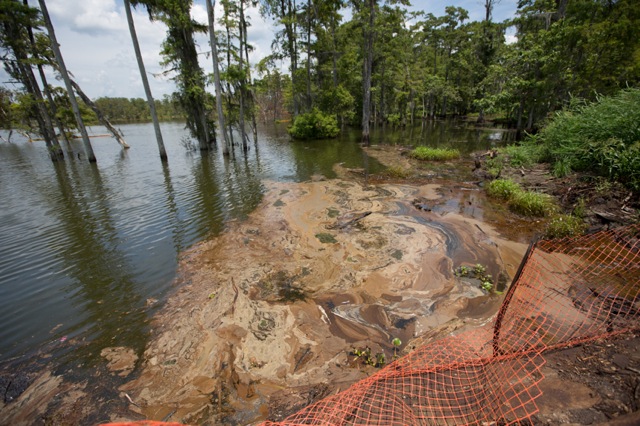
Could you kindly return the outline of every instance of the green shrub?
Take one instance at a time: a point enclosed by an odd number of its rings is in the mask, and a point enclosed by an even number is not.
[[[419,146],[413,150],[410,154],[411,157],[421,160],[426,161],[445,161],[459,158],[460,154],[459,150],[455,149],[437,148],[432,148],[423,146]]]
[[[323,139],[336,137],[340,132],[336,117],[332,115],[325,114],[316,108],[315,108],[310,112],[297,116],[293,124],[288,130],[290,135],[296,139]]]
[[[521,187],[515,182],[509,179],[498,179],[490,182],[487,187],[487,194],[492,197],[507,200],[511,198],[513,194],[517,192],[522,191]]]
[[[587,226],[581,218],[571,215],[559,215],[552,218],[548,224],[545,233],[545,238],[559,238],[572,237],[582,235],[585,231]]]
[[[548,216],[556,210],[556,207],[551,196],[536,192],[520,190],[513,193],[508,201],[509,208],[513,211],[522,215],[540,217]]]
[[[551,162],[561,164],[553,167],[557,174],[565,174],[571,169],[578,171],[592,171],[613,180],[618,180],[632,189],[640,189],[640,106],[640,88],[625,89],[612,96],[599,98],[597,102],[589,103],[574,99],[568,108],[557,113],[536,137],[529,138],[531,142],[541,143]]]

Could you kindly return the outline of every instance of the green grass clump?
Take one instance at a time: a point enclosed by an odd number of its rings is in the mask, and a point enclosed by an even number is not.
[[[579,236],[583,234],[586,230],[587,226],[581,218],[573,215],[557,215],[551,219],[547,226],[545,233],[545,238],[561,238]]]
[[[513,181],[508,179],[498,179],[490,182],[487,187],[487,194],[494,198],[506,200],[510,209],[514,212],[526,216],[544,217],[550,215],[556,211],[556,206],[551,196],[536,192],[523,190],[520,185]]]
[[[536,192],[522,190],[514,192],[508,201],[509,208],[513,211],[522,215],[527,216],[544,217],[549,215],[556,211],[556,207],[551,196]]]
[[[487,187],[487,194],[492,197],[505,200],[509,200],[514,193],[522,191],[521,187],[515,182],[509,179],[497,179],[490,182]]]
[[[456,159],[460,157],[460,153],[458,149],[442,148],[435,148],[420,146],[411,151],[410,156],[419,160],[426,161],[444,161]]]

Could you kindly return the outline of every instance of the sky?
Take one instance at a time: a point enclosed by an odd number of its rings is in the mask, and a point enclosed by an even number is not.
[[[67,68],[90,98],[109,97],[144,98],[144,92],[128,28],[122,0],[45,0]],[[165,37],[166,28],[162,23],[149,21],[147,12],[142,8],[132,10],[136,29],[153,96],[158,99],[174,91],[174,83],[162,73],[160,46]],[[250,62],[254,64],[272,52],[271,44],[277,30],[271,21],[263,19],[257,9],[251,9],[247,13],[251,26],[248,30],[249,41],[255,49],[250,55]],[[482,20],[484,16],[484,0],[412,0],[411,10],[430,12],[437,16],[443,16],[445,7],[450,5],[462,7],[469,11],[470,20]],[[494,7],[493,20],[497,22],[514,16],[517,0],[502,0]],[[209,51],[208,34],[197,37],[198,49],[202,53],[200,63],[207,73],[212,72],[211,60],[203,53]],[[208,22],[204,0],[195,0],[191,13],[193,18],[204,24]],[[0,84],[10,89],[15,89],[4,70],[0,70]],[[50,74],[48,76],[50,84],[63,85]],[[216,18],[222,15],[218,1],[216,7]],[[37,6],[37,0],[28,0],[32,6]]]

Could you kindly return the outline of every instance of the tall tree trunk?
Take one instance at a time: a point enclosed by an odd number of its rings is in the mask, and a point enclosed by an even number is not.
[[[251,120],[252,130],[254,142],[256,146],[258,141],[256,115],[255,96],[255,92],[253,88],[253,83],[250,63],[249,60],[249,49],[248,40],[247,25],[244,12],[244,7],[240,11],[240,27],[244,34],[244,41],[245,39],[244,47],[245,61],[247,65],[247,70],[246,75],[249,88],[245,88],[247,95],[249,113]]]
[[[312,103],[311,90],[311,0],[307,0],[307,50],[306,79],[306,103],[307,111],[311,110]]]
[[[298,116],[300,111],[298,95],[296,94],[297,78],[298,57],[297,52],[297,40],[296,36],[297,32],[296,25],[296,9],[295,0],[286,0],[286,6],[283,4],[282,16],[286,16],[287,18],[285,22],[285,30],[288,42],[287,43],[291,64],[291,79],[293,91],[293,97],[294,117]]]
[[[160,156],[162,161],[167,161],[167,156],[159,123],[155,106],[155,102],[152,95],[148,79],[146,73],[136,32],[130,4],[130,0],[124,0],[125,10],[130,33],[140,73],[148,103],[153,124]]]
[[[212,60],[214,75],[214,82],[216,98],[216,106],[219,126],[223,136],[224,145],[223,146],[223,155],[229,155],[229,149],[230,143],[224,115],[223,106],[222,92],[218,59],[217,43],[215,33],[215,17],[214,13],[215,1],[210,0],[206,0],[208,16],[209,29]]]
[[[227,69],[229,69],[231,65],[231,38],[229,26],[227,24],[226,29],[227,55]],[[232,102],[232,95],[231,84],[228,78],[226,82],[227,90],[227,105],[229,113],[231,113],[233,107]],[[230,145],[232,152],[234,149],[234,144],[232,124],[228,122],[229,130]],[[225,10],[226,13],[226,7]]]
[[[81,134],[87,158],[89,162],[96,162],[96,158],[94,153],[85,127],[82,119],[77,101],[74,95],[73,89],[57,40],[53,26],[50,19],[46,5],[44,0],[38,0],[48,34],[51,41],[51,46],[57,61],[61,75],[65,84],[66,88],[76,120],[78,128]]]
[[[39,130],[44,139],[50,154],[52,161],[62,160],[64,156],[63,152],[56,137],[51,121],[50,117],[45,107],[41,91],[33,73],[32,68],[26,63],[27,59],[26,57],[22,59],[18,59],[18,68],[21,75],[21,79],[28,93],[32,95],[35,101],[33,112],[37,121]]]
[[[332,16],[331,23],[331,32],[333,45],[332,60],[332,70],[333,88],[336,89],[338,85],[337,61],[338,50],[335,29],[336,25],[335,20]]]
[[[518,132],[522,130],[522,118],[524,107],[524,98],[521,98],[517,113],[517,117],[516,128]]]
[[[57,115],[57,107],[49,89],[47,79],[41,61],[37,61],[37,68],[43,87],[43,91],[47,99],[51,113],[50,117],[47,113],[49,122],[51,115],[56,123],[56,126],[59,128],[60,134],[65,141],[69,143],[63,124]],[[33,52],[34,58],[39,59],[39,54],[36,48],[35,39],[32,28],[29,26],[27,27],[30,42]],[[58,141],[55,135],[55,131],[53,128],[53,124],[51,124],[51,132],[53,137],[52,144],[57,150],[59,147],[59,152],[55,153],[57,158],[58,157],[62,158],[63,154]],[[23,5],[28,6],[28,0],[23,0]]]
[[[241,76],[239,84],[239,123],[242,142],[243,151],[248,151],[246,131],[244,119],[245,111],[244,112],[245,89],[244,66],[243,51],[245,42],[242,29],[240,27],[239,34],[239,55],[238,57]],[[243,10],[244,6],[244,0],[240,0],[240,10]]]
[[[371,82],[373,61],[374,31],[374,17],[376,0],[369,0],[369,19],[368,26],[365,26],[365,33],[364,42],[365,52],[363,76],[363,105],[362,128],[362,143],[368,146],[370,145],[370,125],[371,103]]]

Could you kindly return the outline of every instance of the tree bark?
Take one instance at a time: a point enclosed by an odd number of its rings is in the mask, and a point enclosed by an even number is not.
[[[38,71],[43,87],[43,91],[47,99],[51,113],[56,124],[60,131],[60,134],[67,143],[70,143],[64,130],[64,127],[61,121],[57,116],[57,108],[48,86],[46,76],[41,62],[38,60],[37,67]],[[39,53],[36,48],[35,38],[33,34],[33,29],[29,26],[27,29],[34,57],[39,58]],[[55,155],[62,159],[63,153],[55,134],[55,130],[53,128],[53,124],[50,125],[53,138],[52,145],[59,149],[59,152]],[[28,0],[23,0],[23,4],[28,7]],[[51,121],[50,116],[47,120]]]
[[[131,11],[130,0],[124,0],[125,10],[127,16],[127,20],[132,41],[140,73],[148,103],[153,124],[160,156],[162,161],[167,161],[167,156],[159,123],[155,106],[155,102],[151,92],[149,82],[147,77],[135,28],[133,17]]]
[[[371,103],[371,82],[373,61],[374,31],[374,17],[376,0],[369,0],[369,19],[368,26],[365,26],[365,30],[364,44],[365,52],[363,76],[363,105],[362,128],[362,143],[368,146],[370,145],[370,125]]]
[[[216,106],[219,126],[223,136],[224,145],[223,146],[223,155],[229,155],[229,149],[230,143],[225,120],[222,101],[222,92],[218,59],[217,43],[215,33],[215,17],[214,13],[215,1],[210,0],[206,0],[208,16],[209,29],[212,60],[214,75],[214,82],[216,98]]]
[[[253,89],[253,86],[249,56],[247,26],[244,13],[244,9],[240,9],[240,27],[244,34],[244,51],[247,68],[246,76],[247,76],[249,88],[246,90],[247,94],[247,98],[249,105],[249,114],[251,119],[254,144],[257,147],[258,138],[257,129],[255,99],[255,93]]]
[[[242,76],[239,83],[239,109],[240,107],[239,116],[239,123],[242,142],[243,151],[248,151],[246,132],[244,119],[245,110],[244,112],[245,88],[245,80],[244,76]],[[243,51],[245,42],[242,29],[240,27],[239,34],[239,56],[238,56],[240,72],[244,74],[244,66]],[[244,6],[244,1],[240,0],[240,10],[243,10]]]
[[[73,89],[57,40],[53,26],[50,19],[46,5],[44,0],[38,0],[48,34],[51,41],[51,46],[57,61],[72,107],[76,120],[78,128],[81,134],[87,158],[89,162],[96,162],[96,158],[94,153],[85,127],[82,119],[77,101],[74,95]]]

